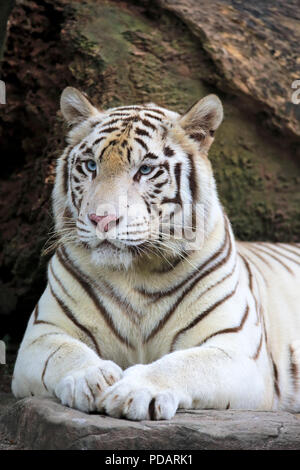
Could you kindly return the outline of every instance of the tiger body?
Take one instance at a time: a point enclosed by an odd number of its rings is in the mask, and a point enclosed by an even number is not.
[[[48,284],[31,317],[17,359],[12,386],[15,396],[55,396],[64,404],[86,411],[103,411],[113,416],[134,419],[170,419],[178,408],[252,409],[265,410],[287,409],[300,410],[300,387],[298,375],[300,359],[300,318],[299,311],[300,245],[236,242],[229,222],[219,201],[207,153],[222,117],[219,100],[209,97],[192,108],[183,117],[155,105],[115,108],[104,113],[98,111],[81,95],[70,88],[62,103],[63,114],[75,126],[69,135],[69,144],[59,161],[53,198],[56,227],[63,234],[73,231],[73,236],[62,240],[48,266]],[[159,207],[159,218],[171,213],[170,227],[174,230],[175,205],[185,206],[190,227],[200,231],[195,222],[200,202],[204,219],[202,243],[187,250],[184,239],[160,240],[164,233],[155,233],[150,252],[142,251],[149,236],[149,206],[154,203]],[[115,208],[126,191],[126,200],[115,217],[97,214],[99,200]],[[134,205],[138,198],[140,203],[132,217],[125,220],[124,209]],[[101,164],[101,172],[83,162],[96,156]],[[116,220],[117,239],[110,238],[109,220]],[[136,169],[145,162],[143,174]]]

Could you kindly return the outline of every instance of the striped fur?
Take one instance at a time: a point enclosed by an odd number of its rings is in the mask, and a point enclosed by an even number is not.
[[[96,110],[77,90],[67,88],[62,97],[62,113],[73,127],[68,135],[68,146],[58,162],[53,204],[59,242],[48,268],[48,284],[31,317],[17,358],[12,387],[15,396],[56,396],[64,404],[86,411],[98,411],[130,419],[171,419],[178,407],[228,409],[288,410],[300,411],[300,317],[299,312],[300,244],[236,243],[229,221],[219,201],[207,153],[222,117],[222,108],[218,99],[211,95],[197,103],[183,117],[153,104],[114,108],[104,112]],[[110,227],[99,236],[88,215],[96,212],[100,203],[108,203],[116,216],[116,238],[112,238]],[[177,238],[175,233],[179,225],[189,224],[197,233],[203,231],[203,244],[191,248],[185,237]],[[161,226],[151,239],[150,215],[153,204]],[[130,219],[125,216],[125,210],[138,202],[139,207]],[[204,213],[204,226],[199,226],[198,211],[199,203]],[[145,164],[152,167],[149,175],[141,174],[140,167]],[[126,206],[116,204],[123,194],[127,195]],[[97,162],[97,169],[88,169],[88,160]],[[181,217],[186,209],[184,223]]]

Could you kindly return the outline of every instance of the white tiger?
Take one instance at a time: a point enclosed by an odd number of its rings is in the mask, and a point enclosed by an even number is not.
[[[99,112],[77,89],[67,87],[61,96],[61,112],[72,127],[68,135],[68,146],[58,162],[53,198],[54,215],[60,243],[48,266],[48,284],[31,317],[17,357],[11,389],[16,397],[30,396],[57,397],[62,404],[88,412],[100,412],[133,420],[172,418],[178,408],[250,409],[255,410],[300,409],[299,367],[300,361],[300,314],[299,310],[300,244],[241,243],[235,242],[231,227],[220,203],[207,153],[223,117],[222,102],[214,95],[209,95],[194,105],[182,116],[154,104],[120,107]],[[192,227],[202,241],[193,245],[185,236],[179,237],[174,232],[182,226]],[[160,225],[156,231],[152,229],[153,205]],[[199,223],[201,208],[205,225]],[[132,207],[136,207],[129,218],[127,209]],[[103,205],[110,207],[101,213]]]

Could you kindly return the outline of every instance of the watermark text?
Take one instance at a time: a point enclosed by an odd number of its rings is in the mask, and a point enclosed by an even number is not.
[[[0,81],[0,104],[6,104],[6,89],[5,82],[1,80]]]
[[[0,340],[0,364],[6,364],[6,346],[4,341]]]

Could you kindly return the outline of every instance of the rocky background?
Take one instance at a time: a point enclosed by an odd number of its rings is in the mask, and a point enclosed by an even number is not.
[[[211,92],[218,94],[224,103],[225,117],[210,153],[221,198],[233,225],[237,237],[246,240],[300,241],[300,173],[299,166],[300,106],[292,103],[292,82],[299,78],[300,11],[298,1],[267,0],[263,2],[235,0],[27,0],[5,1],[0,5],[0,55],[3,48],[0,78],[6,82],[7,104],[0,106],[1,174],[0,201],[0,339],[4,339],[8,347],[8,359],[13,357],[29,316],[45,285],[45,269],[48,258],[40,254],[53,228],[50,199],[54,178],[55,162],[64,145],[64,127],[59,111],[59,97],[64,87],[70,85],[85,91],[100,108],[153,101],[160,105],[182,112],[198,99]],[[2,366],[2,388],[9,388],[9,379],[4,380]],[[7,28],[5,48],[2,42]],[[6,20],[12,6],[7,26]],[[6,377],[11,373],[6,367]]]

